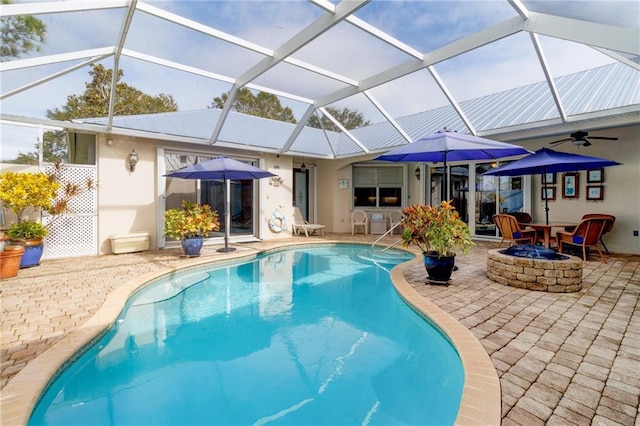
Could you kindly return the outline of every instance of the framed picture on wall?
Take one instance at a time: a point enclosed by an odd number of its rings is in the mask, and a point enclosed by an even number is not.
[[[604,186],[600,185],[596,186],[587,186],[587,200],[603,200],[604,190]]]
[[[587,183],[600,183],[604,182],[604,169],[600,168],[601,169],[588,170],[587,173]]]
[[[563,173],[562,190],[562,198],[579,198],[579,173]]]
[[[555,200],[556,198],[556,188],[554,187],[542,187],[542,200]]]
[[[556,174],[554,173],[544,173],[546,174],[542,174],[542,184],[556,184]]]

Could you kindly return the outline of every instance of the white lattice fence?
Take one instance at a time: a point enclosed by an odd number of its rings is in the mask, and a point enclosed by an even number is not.
[[[69,203],[70,213],[54,219],[50,217],[43,217],[43,223],[49,228],[49,234],[45,239],[45,247],[43,258],[47,259],[91,255],[97,255],[97,190],[85,191],[79,196],[72,198]],[[63,185],[67,183],[74,183],[85,189],[88,178],[96,183],[97,169],[93,166],[65,166],[58,174]]]

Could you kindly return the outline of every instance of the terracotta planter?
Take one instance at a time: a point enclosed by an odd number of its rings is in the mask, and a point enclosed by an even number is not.
[[[22,246],[14,245],[7,245],[4,247],[4,251],[0,252],[0,278],[4,279],[7,278],[11,278],[17,276],[20,268],[20,264],[22,257],[24,253],[24,249]]]

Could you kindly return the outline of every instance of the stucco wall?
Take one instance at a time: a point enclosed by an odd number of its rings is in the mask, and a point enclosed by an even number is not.
[[[318,185],[318,203],[319,223],[326,224],[328,232],[345,233],[351,233],[351,220],[353,187],[351,165],[357,163],[371,160],[378,155],[369,155],[341,160],[318,160],[318,181],[322,184]],[[406,168],[408,187],[404,194],[405,205],[421,202],[420,195],[420,185],[422,181],[417,180],[412,172],[416,167],[416,163],[411,163]],[[369,208],[365,209],[368,213],[377,212],[384,214],[386,219],[388,212],[400,209],[399,208]],[[343,179],[348,181],[348,186],[345,190],[338,187],[338,181]]]
[[[156,170],[156,146],[152,141],[129,137],[112,137],[113,143],[109,146],[105,135],[100,135],[97,142],[98,162],[98,209],[99,213],[98,228],[98,242],[100,254],[111,253],[109,235],[135,232],[150,232],[150,247],[155,247],[157,232],[156,188],[155,184]],[[129,171],[129,154],[133,148],[138,153],[139,161],[133,173]]]
[[[199,152],[210,151],[210,147],[192,146],[132,138],[113,137],[113,145],[107,146],[105,138],[102,134],[98,140],[99,201],[100,217],[99,231],[100,253],[109,253],[109,234],[146,231],[151,233],[151,246],[155,247],[158,224],[156,202],[157,146],[182,150],[195,149]],[[640,126],[607,130],[606,134],[620,137],[619,141],[595,141],[591,147],[577,148],[569,142],[552,148],[558,150],[608,158],[625,164],[605,169],[605,195],[603,201],[586,201],[586,172],[580,172],[580,197],[576,200],[562,199],[560,174],[556,185],[557,199],[549,203],[551,220],[570,222],[578,221],[583,214],[596,212],[616,215],[617,220],[614,230],[605,237],[608,249],[620,253],[640,253],[640,237],[633,237],[633,230],[640,230],[640,188],[637,184],[640,180]],[[375,154],[339,160],[308,159],[311,200],[315,188],[317,205],[309,207],[311,212],[316,211],[318,216],[311,221],[326,225],[326,232],[351,233],[350,223],[352,188],[351,164],[371,160]],[[284,182],[278,187],[270,184],[270,179],[257,180],[259,197],[257,201],[257,236],[263,240],[290,238],[293,219],[292,198],[294,161],[292,157],[244,151],[245,156],[262,158],[260,166],[280,176]],[[406,167],[408,190],[404,193],[406,205],[424,201],[420,188],[426,178],[424,172],[421,180],[416,179],[413,172],[418,164],[412,163]],[[543,204],[540,200],[539,177],[533,177],[532,214],[537,221],[544,218]],[[278,233],[272,232],[267,225],[276,208],[285,215],[288,230]],[[132,147],[138,152],[140,160],[134,173],[129,172],[127,159]],[[547,145],[554,137],[541,140],[518,142],[533,151]],[[347,189],[340,189],[337,182],[345,178],[349,183]],[[384,213],[393,209],[376,209]],[[225,150],[216,148],[217,153]]]
[[[607,130],[600,133],[604,136],[614,136],[620,139],[616,141],[592,140],[592,145],[588,147],[575,147],[571,142],[550,146],[549,142],[560,138],[549,138],[524,144],[525,148],[534,151],[543,147],[547,147],[555,150],[577,154],[604,158],[620,162],[622,166],[604,168],[604,199],[600,201],[586,201],[586,171],[579,171],[579,199],[562,199],[562,173],[556,174],[556,201],[549,201],[549,221],[572,222],[578,221],[585,213],[602,213],[616,216],[616,222],[612,231],[603,238],[610,251],[618,253],[640,253],[640,237],[633,236],[633,230],[640,230],[640,158],[640,125]],[[533,186],[532,216],[537,220],[545,220],[544,203],[541,199],[540,177],[536,176],[532,178]]]
[[[291,237],[291,226],[293,222],[292,193],[293,186],[292,157],[278,156],[271,154],[267,154],[262,156],[264,157],[264,166],[263,168],[281,177],[284,182],[279,186],[272,185],[270,177],[257,181],[260,186],[259,215],[256,214],[259,225],[258,235],[260,239],[269,240],[288,238]],[[278,210],[284,215],[287,226],[287,230],[280,232],[275,232],[270,229],[268,225],[271,217]]]
[[[576,222],[586,213],[604,213],[616,216],[616,222],[613,230],[603,238],[611,252],[640,254],[640,237],[634,236],[633,232],[640,229],[640,148],[640,125],[621,128],[609,129],[601,134],[618,137],[617,141],[592,140],[591,147],[577,147],[568,142],[550,147],[554,150],[605,158],[621,162],[622,166],[609,167],[604,170],[604,201],[586,201],[586,171],[579,172],[579,199],[562,199],[561,173],[557,175],[556,192],[556,200],[549,202],[549,221]],[[375,155],[339,160],[318,160],[318,179],[323,184],[318,186],[319,214],[319,222],[327,225],[328,232],[351,233],[350,221],[352,188],[350,164],[371,160]],[[424,172],[420,182],[413,175],[417,163],[408,164],[407,170],[409,187],[405,197],[411,196],[404,201],[407,205],[424,201],[424,195],[419,191],[426,178]],[[541,190],[539,175],[532,177],[532,215],[535,220],[545,220],[544,204],[540,197]],[[532,141],[521,141],[517,142],[532,151],[549,146],[549,142],[560,139],[559,136]],[[338,179],[348,179],[349,189],[338,189]]]
[[[204,155],[214,155],[224,153],[229,150],[207,147],[195,146],[128,137],[110,136],[112,144],[108,145],[106,136],[102,135],[98,138],[99,206],[99,254],[111,253],[109,237],[114,234],[137,232],[150,232],[150,248],[157,248],[159,221],[156,195],[164,189],[158,189],[156,179],[158,173],[157,148],[173,149],[198,152]],[[291,205],[292,173],[292,158],[266,154],[248,152],[243,154],[254,158],[261,155],[263,162],[260,166],[283,178],[283,183],[278,187],[271,184],[269,178],[255,180],[259,194],[256,204],[259,214],[256,214],[257,236],[264,240],[290,237],[293,212]],[[279,233],[272,232],[268,225],[269,219],[277,208],[286,216],[287,230]],[[139,161],[133,173],[128,170],[128,156],[132,148],[138,153]],[[185,186],[191,187],[194,181],[185,181]],[[220,220],[224,220],[221,213]]]

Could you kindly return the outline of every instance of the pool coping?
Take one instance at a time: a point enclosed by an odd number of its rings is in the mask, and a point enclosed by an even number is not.
[[[352,244],[369,246],[368,244],[325,241],[321,242],[289,242],[265,249],[230,253],[223,259],[190,259],[188,264],[164,268],[144,274],[130,280],[107,295],[103,304],[91,318],[27,364],[7,385],[0,393],[0,402],[2,406],[2,424],[26,425],[38,400],[49,384],[64,366],[110,327],[117,319],[132,295],[156,281],[177,272],[196,268],[208,264],[222,264],[255,257],[259,254],[279,250],[283,248],[310,245]],[[456,349],[461,359],[465,374],[465,380],[460,408],[455,423],[460,425],[501,424],[501,406],[500,385],[497,373],[487,353],[472,333],[450,315],[420,295],[404,278],[403,271],[419,260],[415,259],[396,266],[391,271],[392,283],[402,298],[422,315],[426,317],[448,337]]]
[[[391,279],[394,286],[401,297],[420,314],[424,316],[447,336],[457,351],[462,363],[464,372],[464,383],[459,411],[455,423],[457,425],[500,425],[502,417],[501,388],[498,374],[488,354],[478,339],[465,327],[452,316],[417,292],[404,277],[404,271],[418,263],[422,263],[422,257],[398,265],[391,270]]]

